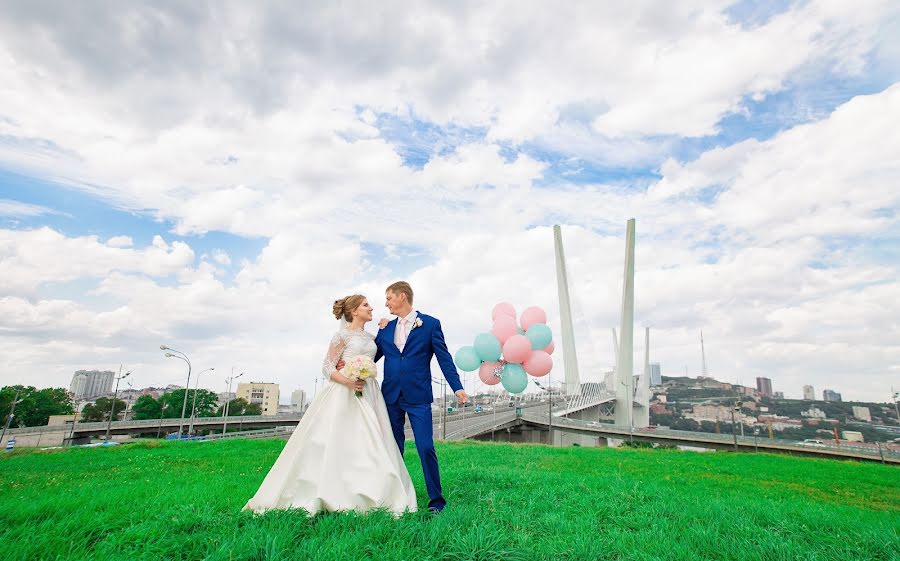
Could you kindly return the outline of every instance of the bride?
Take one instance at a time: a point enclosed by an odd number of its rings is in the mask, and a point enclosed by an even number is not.
[[[349,361],[355,356],[366,355],[373,359],[377,351],[374,336],[363,329],[372,318],[372,308],[363,295],[352,295],[336,301],[333,307],[334,316],[340,320],[340,329],[332,338],[323,366],[326,381],[321,393],[312,403],[253,498],[243,508],[260,513],[270,509],[303,508],[312,515],[320,511],[356,510],[363,512],[373,508],[386,508],[396,515],[416,510],[416,495],[408,472],[395,442],[383,396],[374,377],[363,381],[353,381],[335,369],[339,360]],[[355,396],[357,389],[362,391],[362,397]]]

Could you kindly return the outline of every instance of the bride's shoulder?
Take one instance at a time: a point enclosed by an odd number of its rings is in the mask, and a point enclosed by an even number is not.
[[[347,342],[350,337],[350,331],[345,328],[340,328],[332,337],[332,342]]]
[[[333,339],[340,339],[346,341],[354,337],[361,337],[365,338],[374,339],[375,335],[365,330],[355,330],[344,327],[339,330],[334,336]]]

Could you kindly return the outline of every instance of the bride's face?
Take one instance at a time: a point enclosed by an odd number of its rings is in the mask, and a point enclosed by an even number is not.
[[[365,299],[353,313],[353,316],[364,321],[372,321],[373,308]]]

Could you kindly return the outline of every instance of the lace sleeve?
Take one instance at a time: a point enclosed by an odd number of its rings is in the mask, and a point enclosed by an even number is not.
[[[337,332],[332,338],[325,358],[323,362],[322,371],[326,382],[330,382],[330,375],[336,371],[336,364],[340,359],[343,352],[347,345],[347,339],[342,332]]]

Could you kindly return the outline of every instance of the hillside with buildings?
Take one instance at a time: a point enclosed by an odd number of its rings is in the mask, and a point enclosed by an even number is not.
[[[663,377],[659,385],[653,386],[653,398],[651,402],[651,424],[675,429],[708,432],[732,433],[732,426],[739,434],[801,439],[836,440],[840,442],[866,443],[900,441],[900,425],[897,403],[844,402],[838,392],[828,389],[822,392],[821,399],[817,399],[812,386],[804,386],[804,399],[786,399],[781,392],[774,392],[769,378],[758,378],[756,388],[718,381],[710,377]]]

